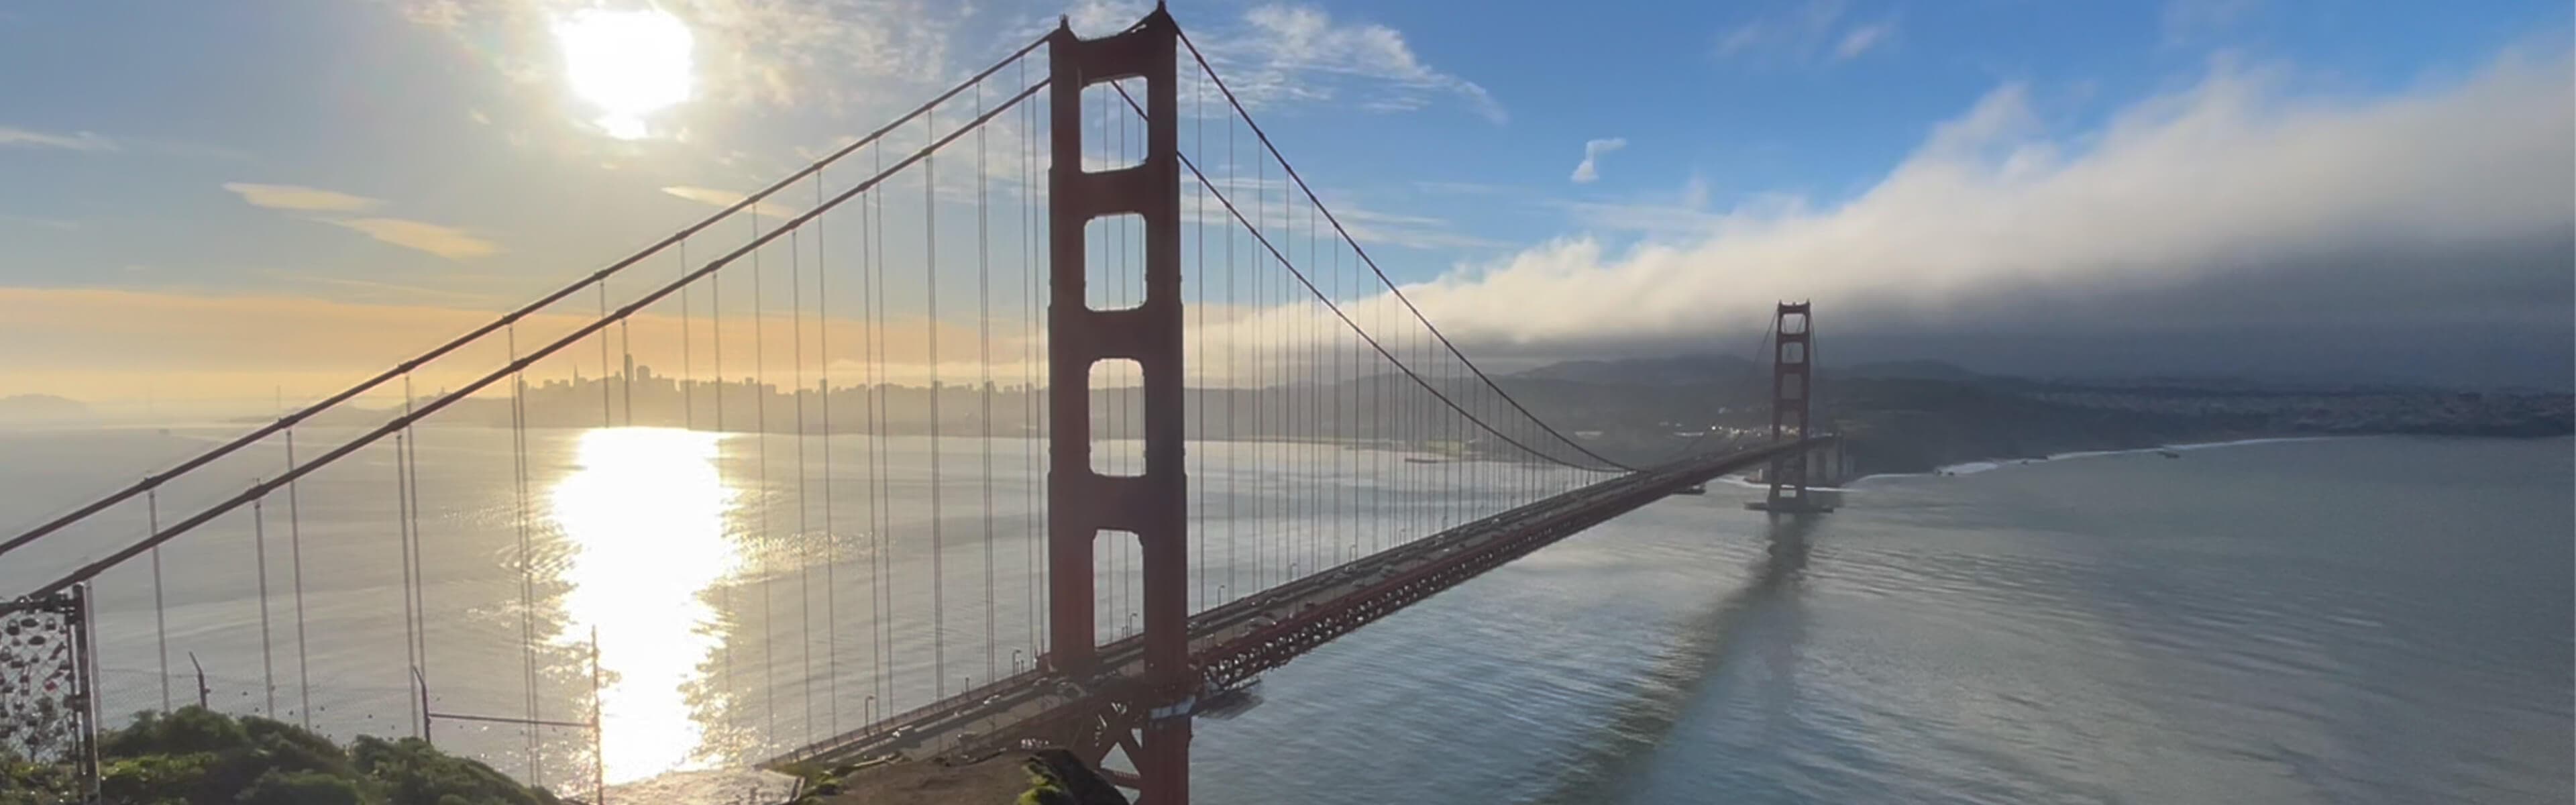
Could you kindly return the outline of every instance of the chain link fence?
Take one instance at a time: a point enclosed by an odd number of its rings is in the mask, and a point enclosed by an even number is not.
[[[96,722],[93,663],[89,639],[87,587],[79,584],[53,595],[0,602],[0,801],[43,803],[89,801],[97,796]]]

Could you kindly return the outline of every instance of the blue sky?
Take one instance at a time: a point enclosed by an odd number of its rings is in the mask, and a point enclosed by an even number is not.
[[[2326,334],[2308,347],[2406,341],[2408,330],[2348,330],[2363,320],[2445,329],[2467,315],[2500,329],[2458,350],[2535,349],[2471,380],[2512,380],[2561,360],[2566,301],[2569,11],[2563,2],[2352,4],[2275,0],[1646,3],[1319,2],[1180,2],[1173,12],[1242,86],[1292,157],[1444,324],[1506,359],[1685,349],[1758,322],[1767,297],[1812,296],[1868,317],[1887,343],[1928,343],[1905,330],[1964,337],[1948,348],[2050,372],[2084,357],[1995,350],[2002,297],[2055,308],[2075,343],[2133,343],[2141,330],[2204,336],[2231,323],[2163,313],[2105,325],[2106,312],[2206,310],[2198,301],[2334,283],[2321,264],[2381,293],[2326,293],[2343,307],[2292,322]],[[10,314],[0,390],[132,397],[142,376],[179,371],[265,377],[318,390],[608,261],[712,209],[681,195],[755,189],[835,140],[866,130],[1066,15],[1090,30],[1143,13],[1138,3],[955,3],[900,0],[672,0],[659,4],[695,34],[691,97],[651,116],[649,137],[613,138],[569,86],[551,22],[610,0],[273,1],[251,3],[37,2],[0,11],[0,307]],[[360,322],[378,324],[319,348],[272,345]],[[2138,211],[2205,208],[2210,220],[2142,221]],[[198,342],[168,359],[137,355],[159,339]],[[2405,255],[2404,264],[2360,269],[2351,256]],[[2328,364],[2377,369],[2358,346]],[[2293,349],[2262,360],[2314,361]],[[1531,316],[1538,297],[1562,315]]]

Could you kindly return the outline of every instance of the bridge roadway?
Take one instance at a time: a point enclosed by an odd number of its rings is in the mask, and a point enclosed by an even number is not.
[[[1828,435],[1801,442],[1774,444],[1685,459],[1606,480],[1452,528],[1199,613],[1191,619],[1192,666],[1200,672],[1203,693],[1228,689],[1370,622],[1571,535],[1689,487],[1759,464],[1784,451],[1808,448],[1835,438]],[[766,765],[808,761],[833,766],[892,756],[915,760],[940,754],[974,755],[1034,736],[1047,735],[1102,713],[1101,698],[1136,692],[1134,681],[1143,673],[1141,634],[1103,644],[1097,654],[1102,672],[1080,681],[1042,668],[1033,668],[774,758]]]

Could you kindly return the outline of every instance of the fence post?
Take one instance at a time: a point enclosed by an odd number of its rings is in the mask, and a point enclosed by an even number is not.
[[[98,715],[96,667],[89,601],[89,584],[83,583],[70,588],[70,630],[73,641],[76,666],[73,685],[78,711],[77,752],[84,793],[91,802],[101,798],[101,774],[96,735]]]

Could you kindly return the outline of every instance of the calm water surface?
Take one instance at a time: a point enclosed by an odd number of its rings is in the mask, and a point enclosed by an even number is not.
[[[1333,645],[1269,679],[1269,702],[1236,720],[1200,730],[1201,781],[1224,801],[1640,803],[1877,802],[2569,802],[2571,780],[2571,442],[2384,439],[2261,444],[2184,452],[2179,460],[2135,453],[2009,467],[1967,476],[1866,480],[1840,511],[1807,523],[1775,525],[1738,508],[1750,491],[1668,500],[1508,567]]]
[[[1268,676],[1259,707],[1198,728],[1196,784],[1202,802],[2568,802],[2571,782],[2571,562],[2570,442],[2379,438],[2276,443],[2019,464],[1966,476],[1872,478],[1825,517],[1776,524],[1739,506],[1755,492],[1726,486],[1650,506],[1387,619]],[[587,717],[590,630],[600,634],[611,781],[737,762],[1009,670],[1031,648],[1029,444],[1008,439],[946,446],[940,516],[929,510],[926,444],[836,440],[836,478],[885,463],[885,490],[843,480],[822,509],[816,448],[799,495],[794,444],[662,430],[531,433],[527,589],[519,578],[518,474],[506,431],[427,431],[420,454],[426,666],[436,710]],[[267,712],[263,677],[277,678],[276,713],[336,733],[406,733],[410,716],[394,458],[376,450],[315,477],[292,518],[303,542],[310,684],[296,685],[288,519],[272,500],[264,523],[229,517],[163,551],[175,698],[194,698],[186,651],[204,661],[219,708]],[[1340,506],[1384,513],[1377,534],[1328,532],[1333,511],[1290,500],[1284,474],[1312,483],[1353,477],[1354,455],[1224,443],[1193,446],[1196,509],[1208,523],[1195,606],[1421,533],[1458,512],[1431,476],[1340,495]],[[0,434],[0,522],[27,523],[233,429]],[[108,710],[158,706],[161,698],[149,565],[139,561],[99,581]],[[518,774],[558,782],[588,775],[586,735],[444,725],[441,742]],[[138,506],[60,546],[10,557],[0,582],[20,588],[144,527]],[[165,519],[276,469],[247,460],[165,500]],[[1487,472],[1479,493],[1577,478]],[[1134,603],[1104,590],[1097,620],[1114,636]],[[269,571],[269,662],[263,671],[257,589]],[[951,601],[942,641],[925,607],[933,591]],[[1102,558],[1104,571],[1132,572],[1132,554]],[[988,520],[982,460],[995,456]],[[936,523],[941,586],[930,581]],[[996,596],[984,597],[987,545]]]

